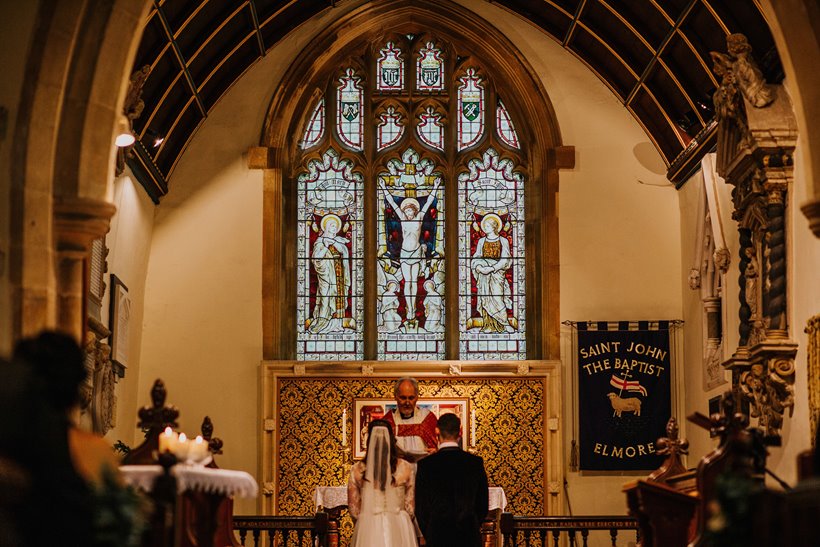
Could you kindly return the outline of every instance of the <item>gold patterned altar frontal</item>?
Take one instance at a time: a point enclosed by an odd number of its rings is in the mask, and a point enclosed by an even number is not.
[[[475,452],[484,458],[490,484],[503,487],[509,502],[506,510],[521,515],[541,515],[545,513],[544,454],[544,421],[546,386],[544,378],[529,377],[525,378],[461,378],[435,379],[419,378],[420,396],[430,398],[468,398],[475,413]],[[341,442],[342,429],[341,416],[345,407],[350,417],[354,399],[391,397],[395,378],[293,378],[279,377],[276,386],[279,440],[278,447],[278,485],[276,515],[305,515],[314,512],[312,494],[317,485],[346,484],[348,467],[345,463]],[[352,440],[352,428],[347,425],[348,449]]]

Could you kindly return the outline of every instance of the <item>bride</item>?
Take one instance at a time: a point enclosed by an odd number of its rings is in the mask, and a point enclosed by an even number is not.
[[[366,463],[357,462],[351,469],[348,485],[348,509],[356,524],[350,547],[413,547],[417,545],[415,527],[412,520],[414,511],[414,466],[397,457],[395,438],[390,424],[383,420],[375,420],[369,424],[366,458]]]

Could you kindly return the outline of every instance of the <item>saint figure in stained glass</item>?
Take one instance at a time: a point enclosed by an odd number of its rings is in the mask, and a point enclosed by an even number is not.
[[[481,328],[481,332],[488,333],[513,332],[515,330],[508,320],[508,310],[512,311],[511,287],[506,275],[511,265],[510,243],[508,239],[500,236],[502,221],[498,215],[489,212],[481,221],[480,226],[485,235],[479,239],[471,263],[471,269],[477,285],[477,296],[476,309],[480,316],[471,320],[472,326]]]
[[[336,214],[328,214],[320,220],[321,232],[314,243],[311,259],[316,278],[315,302],[308,330],[312,333],[322,333],[340,331],[346,326],[351,326],[351,321],[345,321],[350,299],[349,294],[351,285],[349,241],[339,233],[342,228],[342,220]]]
[[[440,184],[440,179],[436,181],[431,193],[425,198],[423,206],[416,198],[405,195],[399,202],[388,190],[381,178],[379,184],[386,202],[393,212],[392,216],[397,219],[401,232],[401,239],[400,250],[398,254],[400,270],[404,281],[404,290],[406,317],[408,321],[414,322],[416,315],[416,299],[418,280],[421,275],[426,258],[429,242],[422,243],[422,228],[428,211],[435,202],[435,196]],[[425,234],[429,240],[429,229]]]

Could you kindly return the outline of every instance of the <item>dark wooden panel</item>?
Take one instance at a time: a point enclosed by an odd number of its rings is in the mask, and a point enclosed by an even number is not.
[[[300,0],[284,8],[274,19],[269,22],[263,17],[259,16],[262,34],[265,46],[268,49],[275,45],[275,44],[292,30],[317,13],[328,7],[326,2],[322,0]]]
[[[169,86],[177,84],[184,81],[184,75],[181,74],[182,68],[173,50],[169,47],[156,63],[148,77],[143,88],[142,97],[145,107],[141,117],[136,120],[134,127],[138,132],[142,131],[155,109],[168,108],[165,104],[168,98],[163,101],[163,96]]]
[[[170,175],[175,163],[182,152],[198,126],[204,120],[194,100],[187,107],[177,123],[174,127],[173,131],[167,134],[163,147],[159,154],[155,158],[156,164],[161,171],[166,174],[166,178]]]
[[[198,87],[202,85],[207,77],[213,70],[216,64],[220,63],[235,48],[250,34],[254,33],[254,28],[249,10],[243,10],[224,25],[218,32],[189,63],[189,70],[194,81]],[[243,59],[245,68],[258,56],[259,51],[257,45],[254,57]],[[241,58],[236,58],[231,62],[237,62]],[[256,45],[255,36],[253,40]]]
[[[630,105],[631,109],[645,127],[654,137],[657,145],[668,164],[681,152],[683,148],[674,129],[666,120],[656,104],[644,89],[640,89]]]
[[[599,0],[602,4],[605,3],[620,14],[648,42],[653,49],[657,50],[673,26],[660,10],[647,0]]]
[[[652,58],[653,54],[634,32],[629,28],[615,15],[609,10],[600,4],[591,2],[584,11],[580,20],[593,32],[610,45],[618,54],[637,74],[641,74]]]
[[[544,30],[561,43],[569,28],[572,22],[571,16],[574,14],[574,9],[568,10],[570,15],[568,16],[555,7],[546,3],[542,0],[498,0],[493,3],[503,6],[516,13],[521,17]]]
[[[585,30],[580,28],[575,31],[568,47],[575,52],[592,67],[596,70],[601,78],[610,84],[623,102],[637,82],[636,78],[629,72],[624,64],[616,57],[597,39]]]
[[[690,137],[695,135],[703,126],[692,113],[693,109],[684,94],[679,88],[673,79],[660,63],[656,63],[647,77],[645,83],[669,118],[683,129]]]
[[[216,71],[201,88],[199,93],[207,110],[211,109],[226,91],[259,56],[259,51],[255,38],[251,37],[234,52]]]

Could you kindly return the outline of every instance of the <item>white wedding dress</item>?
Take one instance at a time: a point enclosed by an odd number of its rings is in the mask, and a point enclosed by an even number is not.
[[[403,460],[399,459],[391,481],[389,459],[389,434],[385,428],[377,427],[373,431],[366,464],[359,462],[352,467],[348,484],[348,508],[351,515],[357,520],[350,547],[417,547],[416,530],[412,520],[414,508],[414,482],[415,466]]]

